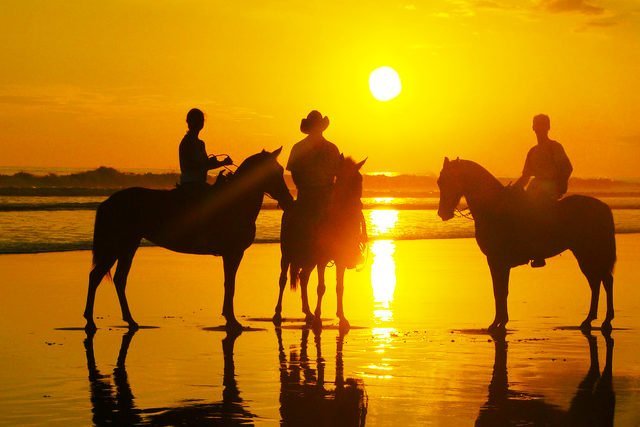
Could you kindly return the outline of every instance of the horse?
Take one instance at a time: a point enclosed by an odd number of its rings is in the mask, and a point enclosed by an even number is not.
[[[236,273],[245,251],[254,241],[256,229],[255,224],[265,193],[277,200],[281,207],[286,210],[293,202],[293,198],[286,185],[283,176],[284,170],[277,160],[282,147],[273,152],[263,151],[247,158],[230,177],[218,180],[225,182],[210,187],[167,190],[157,190],[135,187],[116,192],[98,206],[95,220],[93,244],[93,267],[90,273],[87,298],[84,314],[88,331],[97,329],[92,316],[96,291],[104,276],[110,274],[110,270],[117,261],[117,267],[113,279],[124,320],[132,330],[139,328],[131,314],[125,292],[127,278],[136,251],[142,238],[173,251],[192,254],[222,256],[224,273],[224,300],[222,313],[226,320],[226,328],[240,330],[242,326],[235,317],[233,303]]]
[[[335,261],[336,275],[337,314],[340,330],[349,329],[350,325],[344,314],[343,301],[345,268],[355,268],[361,257],[361,246],[366,240],[366,226],[362,212],[362,176],[359,171],[367,159],[358,163],[341,155],[341,163],[326,214],[317,225],[309,224],[308,215],[297,201],[293,208],[283,213],[281,228],[281,272],[279,278],[279,295],[272,322],[278,326],[282,321],[282,299],[287,280],[287,272],[289,272],[291,288],[295,291],[299,279],[301,288],[302,307],[306,323],[321,327],[321,311],[322,299],[326,289],[324,275],[326,266],[331,260]],[[317,268],[318,281],[317,294],[317,303],[314,314],[311,312],[308,301],[307,287],[313,268]]]
[[[588,315],[580,326],[583,331],[591,330],[591,321],[597,318],[598,301],[601,282],[606,292],[607,300],[606,317],[601,327],[603,331],[611,330],[611,322],[614,317],[613,292],[613,271],[616,259],[616,247],[613,217],[610,208],[603,202],[592,197],[577,195],[568,196],[556,202],[544,202],[545,207],[540,209],[540,201],[530,200],[523,191],[504,186],[484,168],[475,162],[458,159],[451,161],[446,157],[438,181],[440,196],[438,214],[444,222],[451,219],[460,200],[464,195],[475,224],[475,237],[482,252],[486,255],[492,278],[495,304],[495,318],[488,331],[505,329],[509,319],[507,305],[509,277],[511,268],[525,264],[535,257],[549,258],[568,250],[572,251],[591,288],[591,301]],[[543,218],[534,219],[534,214],[546,214]]]

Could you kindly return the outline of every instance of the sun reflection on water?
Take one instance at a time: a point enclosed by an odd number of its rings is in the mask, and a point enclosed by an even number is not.
[[[380,209],[378,210],[371,210],[369,213],[369,222],[371,225],[372,230],[371,231],[373,236],[376,236],[387,233],[393,229],[398,221],[398,210],[393,210]]]

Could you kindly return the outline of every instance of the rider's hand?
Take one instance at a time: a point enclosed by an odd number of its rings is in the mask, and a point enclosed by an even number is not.
[[[232,158],[231,160],[230,156],[227,156],[222,162],[223,165],[232,165],[233,163]]]

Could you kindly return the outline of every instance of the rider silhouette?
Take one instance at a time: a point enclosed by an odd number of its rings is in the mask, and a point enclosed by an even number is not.
[[[568,181],[573,169],[570,161],[561,144],[549,138],[550,120],[546,114],[534,115],[532,128],[537,138],[537,144],[528,151],[522,175],[513,186],[517,188],[523,188],[527,185],[527,192],[541,209],[544,214],[551,214],[546,208],[565,194],[568,186]],[[531,267],[541,267],[547,264],[543,257],[534,257],[531,263]],[[533,180],[529,183],[532,176]]]
[[[298,191],[297,202],[296,206],[307,225],[307,231],[309,235],[309,249],[314,247],[316,229],[320,221],[325,214],[330,200],[335,178],[339,169],[341,160],[339,150],[335,145],[324,138],[323,133],[329,125],[329,118],[314,110],[309,113],[307,117],[301,120],[300,128],[301,132],[307,134],[305,138],[294,145],[289,158],[286,169],[291,171],[293,180]]]
[[[205,144],[198,136],[204,125],[204,113],[195,107],[188,112],[186,119],[188,126],[188,130],[181,142],[179,148],[179,157],[181,174],[180,179],[181,186],[198,187],[206,185],[208,170],[214,169],[234,163],[228,155],[222,162],[207,155]]]

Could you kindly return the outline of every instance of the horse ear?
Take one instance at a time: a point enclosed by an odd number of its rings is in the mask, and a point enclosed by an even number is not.
[[[445,156],[443,164],[443,168],[447,167],[450,162],[449,158]]]
[[[281,145],[281,147],[277,149],[271,153],[274,157],[278,157],[282,151],[283,147]]]
[[[459,161],[461,159],[458,157],[457,156],[456,161]]]
[[[362,168],[362,167],[366,162],[368,158],[368,157],[366,158],[360,162],[356,164],[356,167],[358,170]]]
[[[345,157],[344,159],[344,154],[342,153],[340,153],[340,160],[343,161],[344,161]]]
[[[261,152],[262,154],[267,152],[266,151],[265,149],[264,149],[263,148]]]

